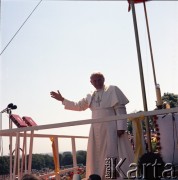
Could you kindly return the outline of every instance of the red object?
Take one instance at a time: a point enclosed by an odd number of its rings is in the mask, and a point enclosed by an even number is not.
[[[11,114],[10,117],[10,118],[18,128],[25,127],[27,127],[27,125],[20,116],[15,114]]]
[[[148,0],[133,0],[135,4],[136,3],[144,3],[142,2],[150,1]],[[131,0],[127,0],[129,4],[128,11],[130,11],[131,7]]]
[[[149,0],[134,0],[134,3],[139,3],[144,2]]]
[[[23,117],[22,118],[27,125],[30,126],[37,126],[36,122],[30,117],[25,116]]]

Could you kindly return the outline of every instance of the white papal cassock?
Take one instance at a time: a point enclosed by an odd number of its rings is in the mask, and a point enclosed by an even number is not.
[[[117,130],[126,130],[127,126],[126,120],[119,120],[117,121],[106,122],[100,123],[95,123],[91,125],[89,136],[87,153],[86,175],[87,179],[90,174],[99,174],[103,180],[105,179],[105,159],[108,158],[113,157],[118,159],[123,158],[122,159],[126,158],[126,160],[121,167],[125,174],[129,168],[129,164],[133,162],[133,158],[134,154],[129,141],[126,133],[119,138],[118,138],[117,134]],[[129,101],[118,87],[114,86],[105,87],[101,90],[95,91],[92,93],[87,95],[87,97],[78,102],[74,102],[64,99],[63,104],[66,109],[78,111],[87,110],[85,109],[90,108],[92,112],[92,117],[93,119],[122,114],[126,114],[126,110],[125,106]],[[119,179],[124,179],[120,177]]]

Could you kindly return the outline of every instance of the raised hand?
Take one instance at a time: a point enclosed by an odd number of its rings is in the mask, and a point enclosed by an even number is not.
[[[59,93],[59,89],[57,92],[51,91],[50,93],[51,97],[59,101],[63,101],[64,99],[60,92]]]

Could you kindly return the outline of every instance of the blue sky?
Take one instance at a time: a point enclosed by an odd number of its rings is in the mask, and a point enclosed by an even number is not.
[[[11,102],[17,105],[18,109],[13,112],[16,114],[30,116],[40,125],[90,118],[90,110],[83,112],[74,112],[64,110],[60,102],[53,100],[50,96],[50,91],[55,90],[60,90],[63,96],[68,99],[74,100],[78,100],[82,98],[93,89],[89,81],[90,74],[95,71],[100,71],[104,73],[106,80],[106,84],[117,85],[123,91],[130,101],[127,107],[128,113],[139,110],[143,110],[143,105],[140,81],[137,55],[133,24],[132,13],[128,11],[128,5],[127,1],[63,1],[43,0],[39,6],[1,56],[1,101],[0,105],[1,109],[5,108]],[[157,80],[161,87],[161,94],[168,92],[178,94],[178,17],[178,2],[174,1],[151,1],[146,3],[150,29]],[[39,1],[35,0],[1,0],[1,50],[3,49],[34,8]],[[147,36],[146,25],[143,8],[143,4],[136,4],[136,11],[141,49],[146,91],[148,107],[149,110],[153,110],[155,106],[156,97]],[[78,135],[88,135],[89,129],[89,125],[80,127],[64,128],[47,132],[52,133]],[[8,117],[4,114],[2,118],[3,129],[8,129]],[[39,147],[35,146],[34,152],[51,151],[50,147],[44,150],[43,146]],[[86,149],[86,143],[78,142],[77,149]],[[68,142],[61,146],[61,151],[70,149]],[[42,144],[50,143],[48,139]],[[6,145],[4,149],[7,150]]]

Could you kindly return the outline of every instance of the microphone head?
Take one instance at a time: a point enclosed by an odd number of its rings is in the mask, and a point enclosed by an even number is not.
[[[18,106],[14,105],[10,108],[13,109],[17,109],[17,107]]]
[[[14,106],[13,103],[9,103],[11,104],[8,104],[7,108],[12,108]]]

